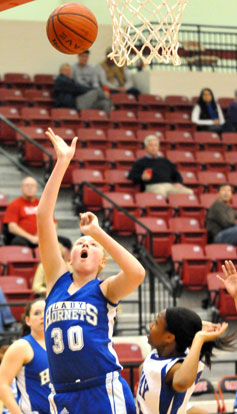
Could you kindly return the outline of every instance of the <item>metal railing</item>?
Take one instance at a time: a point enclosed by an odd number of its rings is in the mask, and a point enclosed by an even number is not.
[[[52,172],[53,164],[53,159],[52,154],[35,140],[30,137],[23,131],[12,122],[3,115],[1,113],[1,107],[0,109],[0,121],[4,122],[7,125],[16,132],[20,134],[25,140],[29,142],[41,151],[46,154],[46,155],[49,159],[47,163],[48,165],[48,170]],[[41,180],[31,172],[31,170],[26,167],[18,160],[17,160],[1,147],[0,148],[0,152],[19,169],[24,172],[28,175],[32,176],[42,187],[45,185],[45,181]]]

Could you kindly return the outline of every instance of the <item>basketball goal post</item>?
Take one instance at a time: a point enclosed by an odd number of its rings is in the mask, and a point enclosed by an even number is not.
[[[128,66],[142,60],[143,64],[149,64],[153,61],[167,64],[171,62],[174,66],[182,64],[178,54],[178,49],[179,45],[178,38],[178,33],[182,20],[182,14],[188,0],[107,0],[108,5],[112,19],[113,32],[112,51],[108,56],[119,66],[127,65]]]
[[[3,11],[20,5],[23,4],[33,1],[34,0],[1,0],[0,3],[0,11]]]

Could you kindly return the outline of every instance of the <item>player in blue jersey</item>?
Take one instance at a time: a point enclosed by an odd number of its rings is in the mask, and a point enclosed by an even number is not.
[[[228,323],[218,324],[212,324],[208,322],[203,323],[198,315],[194,312],[188,309],[180,307],[170,307],[160,313],[155,321],[150,324],[150,329],[148,340],[153,349],[151,353],[147,356],[143,364],[143,369],[141,374],[137,391],[137,414],[182,414],[186,413],[188,401],[194,389],[196,383],[201,375],[204,365],[201,361],[203,358],[206,365],[210,367],[213,348],[224,349],[231,349],[232,336],[220,337],[227,328]]]
[[[0,398],[3,402],[5,407],[12,413],[17,414],[49,414],[50,412],[48,397],[50,393],[49,380],[49,371],[47,353],[46,354],[44,335],[44,317],[45,301],[41,299],[37,299],[27,305],[22,330],[22,338],[16,341],[9,347],[4,356],[0,368]],[[15,377],[18,393],[17,403],[12,391],[11,385]]]
[[[47,293],[45,317],[45,335],[50,371],[50,377],[54,387],[54,392],[50,395],[51,410],[55,414],[135,414],[135,406],[131,392],[127,384],[120,376],[121,367],[111,341],[116,310],[119,300],[125,297],[135,290],[143,281],[145,274],[145,270],[135,257],[108,235],[103,230],[99,225],[97,217],[89,212],[81,214],[80,230],[84,235],[77,240],[72,249],[71,255],[72,275],[68,270],[61,256],[58,245],[53,217],[54,210],[61,182],[75,151],[77,138],[74,138],[70,146],[65,143],[62,138],[54,134],[53,130],[49,129],[46,133],[54,147],[57,155],[57,162],[43,192],[37,211],[38,230],[40,253],[46,276]],[[121,270],[118,274],[101,281],[96,277],[105,265],[105,250],[117,263]]]

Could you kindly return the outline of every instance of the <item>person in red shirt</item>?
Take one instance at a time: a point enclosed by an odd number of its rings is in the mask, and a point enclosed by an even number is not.
[[[6,244],[26,246],[34,248],[38,245],[38,241],[36,217],[36,213],[39,200],[36,196],[37,188],[37,181],[32,177],[26,177],[22,182],[21,190],[23,195],[9,203],[4,216],[3,220],[6,239]],[[71,241],[64,237],[58,236],[59,241],[70,250],[71,248]]]

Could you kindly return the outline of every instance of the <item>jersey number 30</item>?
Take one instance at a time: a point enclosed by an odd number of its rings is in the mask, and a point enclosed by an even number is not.
[[[68,346],[71,351],[77,351],[81,350],[84,346],[83,333],[82,328],[79,326],[72,326],[68,329],[67,334]],[[51,330],[51,338],[53,338],[54,342],[54,344],[52,348],[55,353],[58,354],[62,353],[64,351],[65,345],[63,339],[63,333],[61,328],[58,327]]]

